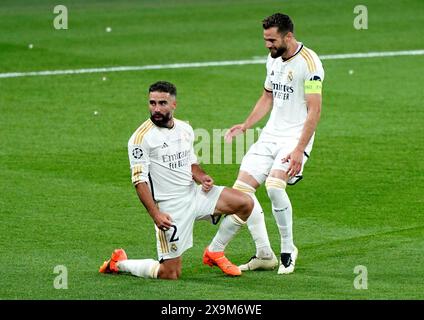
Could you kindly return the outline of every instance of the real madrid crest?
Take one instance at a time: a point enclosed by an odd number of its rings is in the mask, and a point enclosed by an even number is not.
[[[288,73],[287,79],[289,80],[287,81],[292,81],[293,79],[293,71],[290,70]]]
[[[188,133],[184,132],[181,134],[181,139],[186,142],[189,142],[190,140],[190,135]]]

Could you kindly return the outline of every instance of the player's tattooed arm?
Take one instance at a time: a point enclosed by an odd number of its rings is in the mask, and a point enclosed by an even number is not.
[[[194,181],[202,185],[202,187],[203,191],[207,192],[211,190],[213,186],[214,182],[212,178],[204,172],[200,165],[196,164],[192,164],[191,169],[192,167],[192,174]]]

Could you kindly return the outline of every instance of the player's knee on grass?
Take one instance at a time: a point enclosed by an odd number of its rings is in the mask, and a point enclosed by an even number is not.
[[[160,267],[158,274],[158,278],[162,279],[171,280],[176,280],[180,277],[181,273],[181,266],[174,263],[170,263],[169,261],[161,264]]]
[[[177,280],[179,277],[181,273],[182,272],[177,270],[171,269],[165,269],[159,271],[158,278],[168,280]]]
[[[281,192],[285,190],[287,183],[283,180],[278,178],[272,177],[268,177],[265,182],[266,189],[269,197],[272,202],[275,201],[281,197]]]

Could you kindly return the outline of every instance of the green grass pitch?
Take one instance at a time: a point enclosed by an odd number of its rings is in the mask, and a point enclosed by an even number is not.
[[[153,222],[142,207],[131,184],[126,147],[129,136],[147,116],[146,88],[154,81],[164,79],[174,82],[180,92],[176,117],[189,121],[194,128],[222,129],[244,120],[262,91],[265,69],[263,64],[254,65],[10,78],[0,78],[0,232],[1,254],[0,299],[256,299],[263,300],[298,299],[423,299],[424,258],[423,161],[424,113],[422,95],[424,55],[323,61],[326,74],[323,97],[323,111],[311,157],[306,166],[303,181],[288,190],[294,209],[294,234],[299,256],[295,274],[280,277],[275,271],[245,273],[239,278],[227,278],[217,269],[202,265],[202,252],[218,228],[200,221],[194,228],[194,246],[183,255],[183,275],[178,282],[141,279],[127,275],[103,275],[96,272],[115,247],[124,247],[131,258],[157,258]],[[55,1],[3,0],[0,5],[0,73],[248,59],[267,54],[262,38],[261,19],[277,11],[287,12],[294,19],[297,39],[321,55],[344,53],[424,49],[422,1],[361,1],[368,9],[368,30],[356,30],[353,26],[355,1],[262,1],[258,0],[214,1],[105,1],[61,1],[68,7],[69,30],[54,30],[53,25]],[[227,256],[237,264],[244,263],[255,251],[249,232],[244,228],[227,247]],[[231,186],[237,176],[238,165],[207,164],[203,167],[214,177],[217,184]],[[263,186],[257,193],[266,213],[267,226],[274,251],[279,252],[279,236]],[[354,289],[354,268],[359,265],[367,266],[369,289]],[[54,267],[62,264],[68,269],[68,289],[54,289]]]

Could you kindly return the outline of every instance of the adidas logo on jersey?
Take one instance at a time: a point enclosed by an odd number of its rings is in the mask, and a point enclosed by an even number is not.
[[[164,141],[162,148],[163,149],[168,147],[167,143],[165,142]]]

